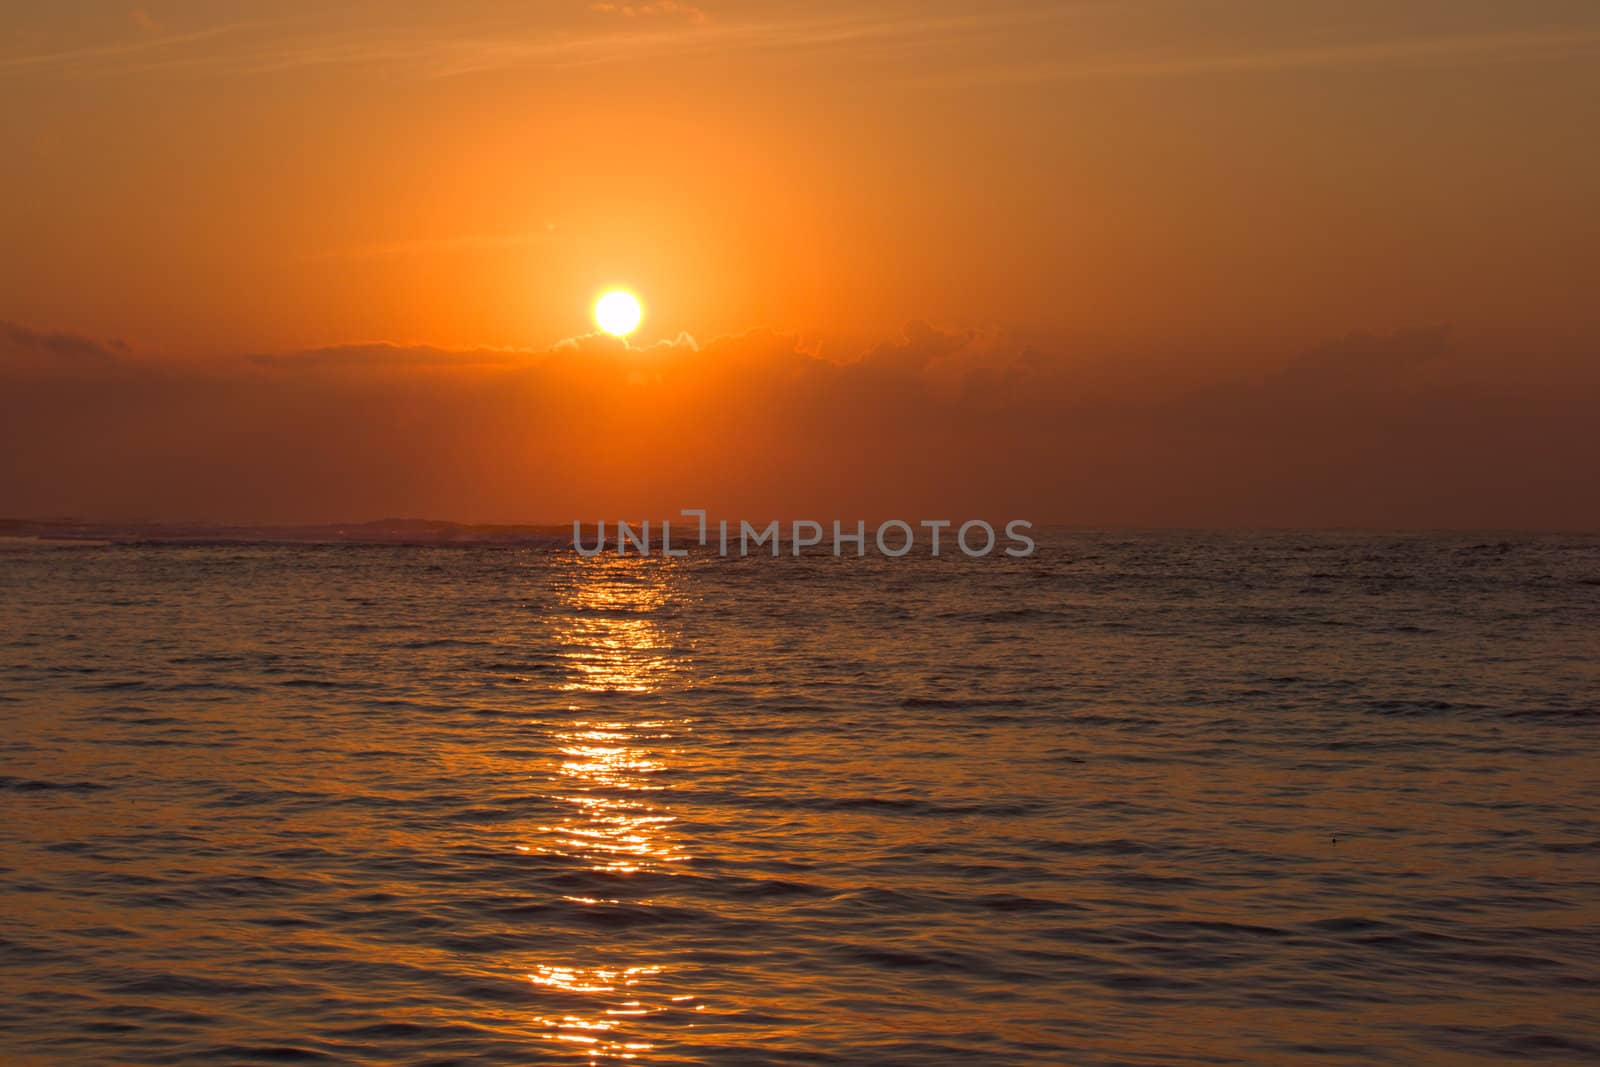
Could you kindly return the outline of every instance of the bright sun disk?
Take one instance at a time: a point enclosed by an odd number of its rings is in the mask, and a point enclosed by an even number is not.
[[[597,324],[603,331],[619,337],[631,333],[639,324],[642,318],[642,308],[637,298],[625,291],[615,290],[605,293],[595,304],[594,317]]]

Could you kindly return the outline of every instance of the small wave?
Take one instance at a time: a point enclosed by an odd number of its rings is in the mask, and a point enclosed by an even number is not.
[[[104,783],[89,781],[58,781],[0,776],[0,790],[24,793],[55,792],[88,793],[112,788]]]

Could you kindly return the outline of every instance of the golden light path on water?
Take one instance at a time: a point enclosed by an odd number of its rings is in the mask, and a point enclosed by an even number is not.
[[[545,728],[560,758],[545,798],[568,810],[564,818],[536,827],[537,839],[521,850],[577,862],[631,898],[568,894],[568,903],[592,908],[649,907],[652,902],[631,895],[635,876],[668,874],[691,856],[673,827],[677,820],[662,796],[667,787],[651,780],[667,769],[673,741],[692,727],[688,719],[659,716],[659,701],[651,699],[683,681],[689,667],[676,635],[666,624],[682,596],[683,574],[669,561],[606,558],[573,561],[554,578],[558,609],[553,618],[557,655],[570,676],[559,688],[571,696],[568,720]],[[537,988],[560,996],[564,1009],[536,1018],[546,1040],[571,1047],[573,1055],[593,1061],[641,1059],[656,1046],[636,1033],[647,1017],[705,1010],[698,997],[677,989],[660,961],[616,960],[616,944],[598,947],[593,958],[537,962],[527,978]]]

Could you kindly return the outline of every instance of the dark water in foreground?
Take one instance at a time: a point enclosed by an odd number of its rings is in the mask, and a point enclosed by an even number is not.
[[[1204,1064],[1578,1062],[1600,1057],[1600,540],[1569,537],[1070,535],[1048,538],[1030,561],[594,560],[530,549],[9,547],[0,553],[0,1059],[9,1064],[448,1063]]]

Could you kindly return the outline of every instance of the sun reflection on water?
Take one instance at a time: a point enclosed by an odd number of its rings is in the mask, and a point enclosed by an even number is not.
[[[585,1046],[581,1051],[592,1060],[607,1059],[631,1060],[655,1047],[652,1042],[626,1038],[617,1032],[624,1021],[667,1011],[663,1006],[649,1007],[639,999],[626,999],[601,1010],[598,1017],[593,1013],[540,1016],[535,1021],[545,1027],[544,1039]],[[569,994],[629,994],[645,980],[662,972],[660,967],[637,966],[615,970],[541,966],[527,977],[535,984]],[[685,999],[673,996],[673,1002]]]
[[[556,575],[559,609],[556,636],[560,657],[572,675],[560,688],[570,692],[609,693],[658,693],[687,668],[677,631],[671,624],[683,602],[683,568],[667,560],[606,557],[591,561],[575,560],[570,571]]]
[[[550,798],[571,808],[569,817],[559,823],[537,827],[549,839],[537,850],[580,858],[594,871],[626,874],[646,870],[661,870],[661,865],[682,862],[689,855],[670,831],[677,818],[652,800],[665,786],[650,783],[648,776],[667,769],[654,750],[628,743],[638,738],[663,741],[673,736],[662,729],[675,724],[660,719],[633,724],[638,733],[622,730],[627,723],[574,721],[572,730],[551,732],[565,757],[552,781],[559,787]]]
[[[683,573],[668,561],[612,559],[576,561],[556,579],[555,649],[569,676],[558,687],[569,696],[568,719],[545,726],[555,753],[547,798],[565,809],[564,817],[534,828],[536,835],[522,850],[577,863],[604,884],[603,891],[564,895],[561,900],[580,908],[650,908],[637,877],[652,876],[651,887],[691,857],[665,797],[674,742],[693,729],[690,719],[662,715],[664,692],[686,683],[690,657],[674,621],[683,597]],[[527,977],[550,1007],[535,1018],[544,1038],[591,1062],[640,1059],[656,1046],[639,1031],[648,1019],[703,1010],[698,997],[675,986],[659,961],[616,963],[627,956],[625,943],[597,945],[592,958],[537,962]]]

